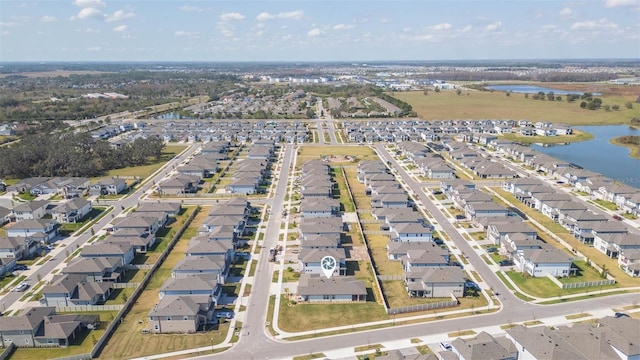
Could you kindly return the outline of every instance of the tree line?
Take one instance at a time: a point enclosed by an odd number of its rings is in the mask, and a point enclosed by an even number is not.
[[[39,176],[53,177],[58,176],[83,177],[92,177],[104,175],[105,171],[131,166],[144,165],[151,159],[160,159],[164,145],[160,138],[140,138],[120,147],[114,147],[107,141],[93,139],[89,133],[77,133],[65,132],[61,133],[27,135],[18,143],[8,147],[0,148],[0,178],[23,178]]]

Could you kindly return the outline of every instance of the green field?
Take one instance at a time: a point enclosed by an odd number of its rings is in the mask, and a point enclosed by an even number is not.
[[[430,92],[425,96],[422,91],[400,92],[395,92],[393,96],[410,104],[419,117],[426,120],[459,119],[511,119],[516,120],[525,119],[533,121],[547,121],[577,125],[629,124],[632,117],[640,117],[640,106],[636,106],[632,109],[627,109],[624,104],[629,101],[635,101],[635,97],[623,96],[598,96],[603,99],[603,105],[620,105],[620,110],[589,110],[580,108],[581,99],[570,103],[564,100],[560,101],[534,100],[525,98],[523,94],[512,94],[506,97],[504,92],[496,91],[492,92],[483,91],[463,90],[460,96],[453,91]],[[545,84],[541,86],[553,87],[553,84]]]
[[[623,143],[618,139],[620,138],[614,138],[610,140],[612,144],[625,147],[629,149],[630,151],[630,156],[637,159],[640,159],[640,146],[631,144]]]
[[[168,161],[184,150],[187,146],[179,145],[168,145],[163,148],[161,159],[155,161],[151,161],[147,164],[139,166],[121,168],[108,171],[104,176],[111,177],[123,176],[126,177],[134,176],[136,177],[145,178],[157,170]]]
[[[524,144],[540,143],[549,144],[553,144],[585,141],[593,139],[594,136],[592,134],[578,130],[574,130],[574,134],[570,135],[546,136],[523,136],[514,133],[510,134],[505,134],[501,136],[506,139]]]

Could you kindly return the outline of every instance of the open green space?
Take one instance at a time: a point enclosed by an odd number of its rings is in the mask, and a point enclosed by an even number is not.
[[[611,289],[616,287],[616,285],[599,286],[568,289],[562,289],[546,277],[531,277],[522,273],[514,271],[507,271],[506,274],[515,283],[517,287],[525,293],[534,297],[542,298],[546,298],[562,296],[573,294],[592,292],[596,292],[601,289]]]
[[[506,97],[504,92],[498,91],[465,91],[458,95],[453,91],[429,92],[428,96],[421,91],[395,92],[393,96],[410,104],[419,117],[426,120],[447,119],[527,119],[533,121],[547,121],[572,125],[628,124],[633,117],[640,117],[640,107],[636,106],[632,109],[626,109],[625,103],[629,101],[635,101],[635,96],[596,96],[602,99],[602,105],[619,105],[621,110],[607,111],[603,109],[593,110],[584,109],[580,107],[581,100],[568,103],[563,95],[561,101],[534,100],[530,98],[525,98],[524,94],[512,94]],[[543,83],[544,87],[554,87],[554,83]]]
[[[134,177],[145,178],[155,172],[163,165],[185,149],[187,146],[179,145],[166,145],[162,151],[161,159],[149,161],[146,165],[128,167],[106,171],[105,177],[116,177],[120,176],[127,177]]]
[[[627,136],[625,137],[617,137],[610,140],[612,144],[625,147],[630,150],[630,156],[637,159],[640,159],[640,136]]]
[[[338,326],[359,324],[368,321],[387,320],[388,316],[385,311],[383,306],[371,301],[365,303],[325,304],[294,304],[283,298],[280,303],[279,326],[282,330],[289,332],[298,332],[310,330],[315,330]]]
[[[326,156],[338,156],[336,157],[353,156],[359,160],[370,160],[377,159],[377,156],[371,148],[364,146],[301,146],[297,157],[296,168],[308,160],[319,159]],[[336,162],[337,165],[343,162]],[[344,162],[344,164],[349,164],[349,162]]]
[[[574,130],[572,135],[543,136],[523,136],[519,134],[514,133],[501,135],[503,138],[509,140],[520,143],[525,144],[541,143],[546,144],[558,144],[574,142],[578,142],[590,140],[594,138],[592,134],[582,131],[578,130]]]

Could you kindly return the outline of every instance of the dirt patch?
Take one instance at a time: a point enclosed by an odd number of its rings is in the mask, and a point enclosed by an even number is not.
[[[367,251],[365,246],[344,246],[347,258],[346,260],[353,261],[364,261],[368,260],[368,256]]]

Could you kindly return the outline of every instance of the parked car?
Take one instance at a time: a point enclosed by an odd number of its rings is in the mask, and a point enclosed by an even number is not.
[[[29,286],[30,285],[25,282],[22,282],[13,289],[14,292],[22,292],[26,290]]]
[[[16,270],[28,270],[28,267],[26,265],[20,264],[16,264],[13,269]]]
[[[217,318],[224,318],[229,319],[233,318],[234,314],[232,311],[220,311],[215,314],[216,319]]]
[[[446,342],[440,342],[440,346],[443,350],[447,351],[451,351],[452,349],[452,345]]]
[[[486,249],[487,253],[492,253],[497,251],[497,248],[493,247],[490,247]]]
[[[499,263],[500,266],[510,266],[514,265],[512,261],[510,260],[501,260]]]
[[[613,215],[613,219],[620,221],[621,221],[623,220],[621,216],[617,215]]]
[[[620,312],[616,312],[614,316],[617,318],[624,317],[629,317],[629,315],[625,313]]]

